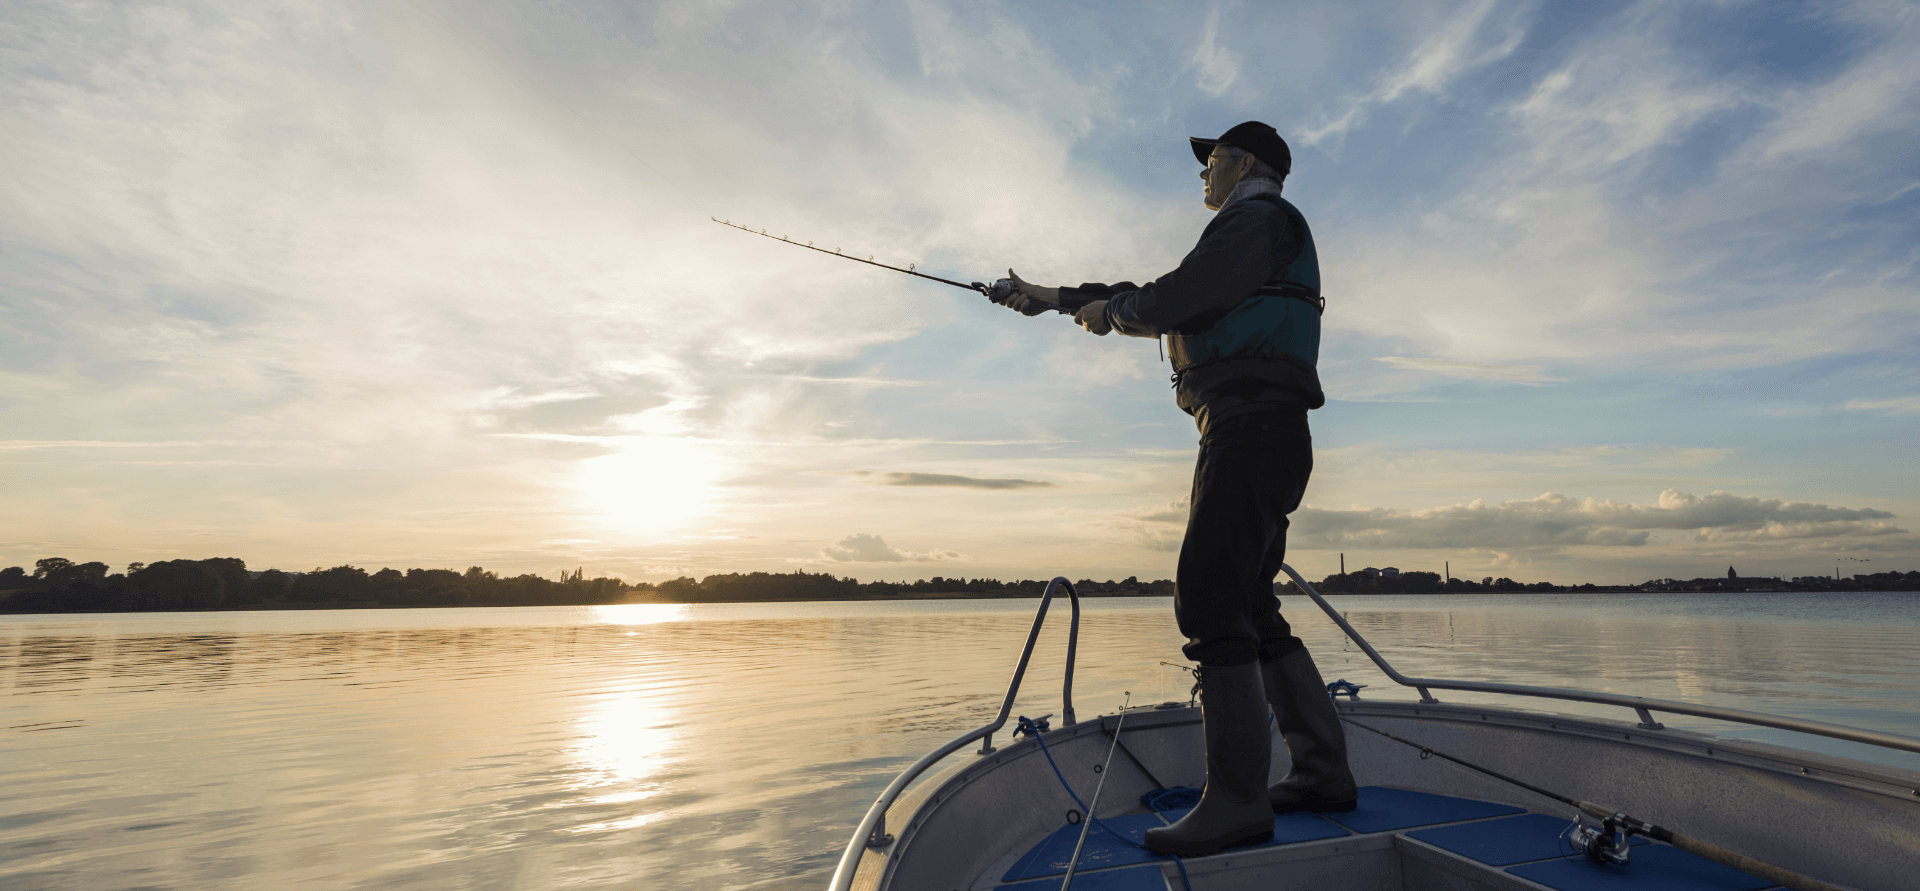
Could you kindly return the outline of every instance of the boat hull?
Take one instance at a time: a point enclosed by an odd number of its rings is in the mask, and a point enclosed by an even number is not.
[[[1673,729],[1484,706],[1351,701],[1336,704],[1349,724],[1374,728],[1571,798],[1596,803],[1801,874],[1866,891],[1915,887],[1920,847],[1920,775],[1842,758]],[[1140,796],[1156,788],[1201,785],[1205,777],[1199,709],[1181,706],[1105,716],[1045,734],[1045,750],[1029,738],[982,755],[955,755],[956,763],[910,790],[891,809],[892,841],[864,853],[853,881],[856,889],[996,890],[1027,851],[1078,817],[1079,807],[1061,786],[1063,777],[1085,802],[1105,776],[1096,815],[1104,819],[1149,813]],[[1353,833],[1340,837],[1235,851],[1185,861],[1195,889],[1327,887],[1400,891],[1543,887],[1398,832]],[[1573,808],[1458,766],[1357,726],[1348,726],[1350,760],[1361,785],[1490,802],[1573,820]],[[1285,745],[1274,735],[1275,782],[1288,764]],[[1109,766],[1107,756],[1116,724],[1122,731]],[[1179,887],[1171,861],[1155,863]]]

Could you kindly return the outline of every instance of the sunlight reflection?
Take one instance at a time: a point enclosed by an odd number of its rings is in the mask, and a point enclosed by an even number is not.
[[[580,719],[580,741],[577,756],[582,768],[577,788],[600,788],[623,784],[641,784],[640,788],[603,793],[607,799],[617,801],[624,795],[634,795],[633,801],[653,792],[644,785],[668,763],[667,751],[675,739],[669,729],[676,721],[646,693],[622,692],[596,697],[594,709]]]
[[[567,828],[562,831],[575,834],[610,831],[633,828],[646,825],[663,818],[665,814],[642,814],[622,820],[585,824],[580,826]]]
[[[690,604],[661,604],[621,604],[590,607],[590,614],[594,622],[601,624],[628,625],[643,625],[687,620]]]
[[[621,439],[621,452],[581,461],[578,486],[585,505],[629,530],[659,531],[687,523],[702,513],[712,499],[714,483],[722,470],[712,450],[691,439],[649,436]]]

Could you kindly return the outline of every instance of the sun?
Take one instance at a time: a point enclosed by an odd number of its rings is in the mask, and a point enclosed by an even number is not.
[[[585,460],[580,464],[577,485],[582,506],[624,530],[667,533],[688,526],[710,510],[715,499],[715,484],[724,467],[712,444],[690,438],[655,436],[638,436],[619,439],[619,452]]]

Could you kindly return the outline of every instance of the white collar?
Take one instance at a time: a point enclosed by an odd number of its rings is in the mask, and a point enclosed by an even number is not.
[[[1281,185],[1273,180],[1264,178],[1253,178],[1244,180],[1237,184],[1222,205],[1222,209],[1235,203],[1258,195],[1267,194],[1279,195],[1282,191]]]

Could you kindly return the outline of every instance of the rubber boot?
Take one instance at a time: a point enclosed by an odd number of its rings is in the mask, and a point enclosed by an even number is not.
[[[1264,793],[1272,753],[1259,663],[1238,666],[1201,668],[1201,680],[1207,777],[1200,802],[1172,826],[1149,829],[1145,834],[1145,846],[1154,851],[1182,856],[1205,856],[1234,845],[1265,842],[1272,838],[1273,817]]]
[[[1348,763],[1345,738],[1338,714],[1310,655],[1303,649],[1261,666],[1266,695],[1291,756],[1291,771],[1268,791],[1273,813],[1352,811],[1357,805],[1357,787]]]

